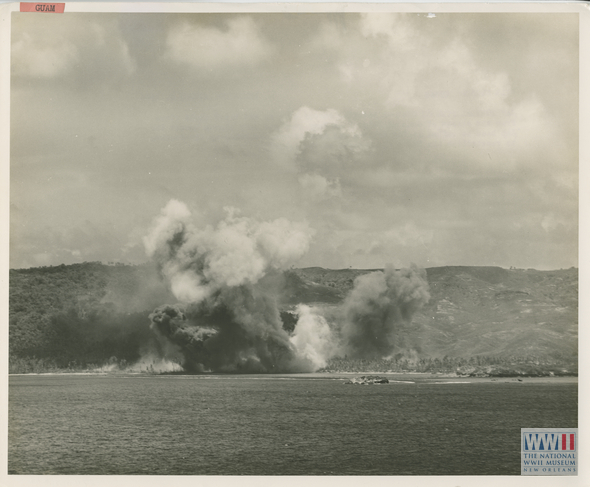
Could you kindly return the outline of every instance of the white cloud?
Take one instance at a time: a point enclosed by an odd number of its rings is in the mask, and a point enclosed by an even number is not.
[[[351,125],[347,125],[344,117],[336,109],[329,109],[321,111],[304,106],[293,112],[290,120],[284,123],[272,137],[272,144],[273,154],[278,161],[289,164],[293,162],[295,158],[301,149],[300,145],[308,135],[318,135],[323,133],[327,126],[332,125],[343,127],[345,131],[354,133],[358,131],[358,127]]]
[[[290,120],[284,123],[272,137],[272,151],[276,161],[297,171],[299,175],[299,180],[306,197],[321,198],[341,195],[341,176],[345,175],[347,167],[351,168],[365,154],[371,150],[371,143],[362,133],[358,125],[350,122],[334,108],[320,111],[304,106],[293,112]]]
[[[371,143],[361,132],[357,125],[346,122],[340,125],[327,125],[321,134],[308,134],[300,144],[300,149],[296,159],[299,166],[304,170],[321,170],[324,174],[334,177],[341,174],[344,169],[352,166],[371,150]]]
[[[560,127],[556,125],[544,101],[532,89],[525,94],[513,89],[514,67],[507,63],[499,65],[488,65],[461,30],[442,38],[433,34],[435,29],[422,28],[421,19],[405,14],[366,14],[359,17],[357,36],[328,23],[322,26],[311,44],[333,57],[335,72],[339,74],[346,96],[364,105],[380,98],[383,109],[379,122],[392,124],[394,130],[402,128],[415,140],[420,140],[424,147],[431,147],[444,155],[435,162],[441,170],[457,173],[492,174],[517,171],[524,167],[555,167],[567,151],[559,135]]]
[[[329,180],[321,175],[305,173],[299,176],[298,180],[304,192],[305,199],[320,200],[332,197],[337,197],[342,195],[341,185],[339,179]]]
[[[73,42],[61,36],[52,35],[45,37],[38,31],[22,32],[12,44],[11,54],[12,60],[12,75],[19,76],[41,78],[54,78],[64,73],[79,60],[79,50]]]
[[[338,27],[338,25],[332,22],[325,22],[320,25],[318,32],[311,40],[310,45],[313,50],[320,49],[339,49],[343,44],[344,37]]]
[[[117,22],[113,21],[100,23],[95,21],[80,22],[79,18],[64,16],[58,16],[50,18],[17,18],[13,25],[13,40],[11,48],[11,61],[12,75],[18,77],[28,77],[44,79],[61,78],[72,75],[75,79],[94,78],[93,81],[102,82],[108,76],[131,75],[135,69],[135,62],[131,56],[127,45],[120,33]]]
[[[558,225],[560,223],[557,219],[554,213],[550,213],[546,215],[542,218],[541,224],[542,228],[547,232],[554,230]]]
[[[11,248],[10,257],[10,267],[26,267],[40,265],[54,265],[63,263],[68,264],[86,261],[93,261],[100,260],[104,261],[121,260],[121,250],[125,236],[118,233],[112,225],[108,223],[97,224],[86,221],[79,222],[74,226],[67,228],[63,227],[43,226],[38,227],[24,225],[21,218],[17,216],[11,220],[10,243]]]
[[[273,52],[271,44],[262,36],[256,23],[249,17],[237,17],[227,21],[225,30],[214,27],[206,27],[185,22],[176,25],[168,32],[166,56],[178,63],[192,66],[201,69],[206,70],[237,66],[256,65],[269,58]]]
[[[406,17],[402,14],[394,13],[365,13],[361,15],[360,28],[361,34],[366,37],[378,38],[380,36],[384,37],[387,41],[391,48],[409,50],[418,42],[420,37],[416,31],[409,23],[405,21]]]
[[[413,262],[421,266],[427,265],[429,256],[433,250],[434,231],[421,224],[417,224],[410,220],[401,220],[387,229],[382,228],[384,221],[378,221],[377,215],[370,215],[362,214],[356,215],[346,214],[349,225],[340,225],[336,228],[323,228],[319,231],[310,257],[324,263],[325,267],[340,268],[351,266],[355,268],[380,268],[389,263],[397,267],[404,267]],[[363,221],[357,224],[356,218]]]

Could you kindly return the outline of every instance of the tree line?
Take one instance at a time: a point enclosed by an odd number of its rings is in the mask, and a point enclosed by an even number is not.
[[[322,368],[319,372],[338,373],[362,373],[375,372],[384,373],[391,372],[395,373],[408,372],[453,374],[486,377],[541,376],[577,376],[578,372],[577,362],[556,356],[551,358],[532,356],[516,356],[500,357],[494,356],[456,357],[449,357],[437,358],[425,357],[417,359],[400,358],[384,359],[359,359],[344,357],[336,357],[329,360],[326,366]]]

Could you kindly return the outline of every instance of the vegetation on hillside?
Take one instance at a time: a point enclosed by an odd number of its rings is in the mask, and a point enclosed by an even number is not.
[[[14,270],[10,270],[9,319],[9,356],[10,372],[17,373],[64,369],[87,369],[114,362],[122,364],[131,363],[139,359],[143,347],[148,346],[153,337],[149,329],[149,313],[164,299],[172,299],[167,291],[155,277],[155,270],[148,266],[109,266],[94,262],[79,264]]]
[[[379,361],[355,360],[346,357],[332,359],[323,370],[335,372],[371,372],[404,371],[454,373],[465,375],[550,375],[577,374],[577,328],[578,282],[577,269],[546,271],[507,269],[484,267],[443,267],[427,269],[431,298],[424,308],[415,314],[405,343],[413,353]],[[10,270],[9,362],[11,373],[43,372],[62,370],[84,370],[105,367],[122,369],[138,360],[146,350],[158,346],[149,325],[149,314],[159,305],[176,302],[151,265],[105,265],[95,261],[81,264]],[[314,306],[336,306],[353,287],[355,278],[372,270],[307,268],[287,270],[282,277],[280,297],[282,326],[291,334],[296,324],[295,304],[302,303]]]
[[[539,360],[568,365],[577,362],[578,334],[578,272],[575,268],[550,271],[539,271],[531,269],[504,269],[497,267],[455,267],[426,268],[430,295],[430,301],[413,316],[412,324],[406,331],[406,346],[416,351],[421,358],[455,357],[468,360],[480,356],[494,357],[509,362],[515,357],[525,357],[531,364]],[[303,281],[332,288],[344,296],[351,290],[355,277],[373,271],[349,269],[334,271],[317,268],[295,270]]]
[[[412,360],[404,358],[393,359],[371,360],[340,358],[331,359],[321,372],[336,373],[391,373],[410,372],[440,374],[452,374],[461,376],[484,377],[508,377],[521,376],[534,377],[557,376],[577,376],[578,372],[577,362],[570,360],[545,360],[534,357],[509,357],[505,358],[482,356],[468,358],[446,357],[440,358],[423,358],[416,360]]]

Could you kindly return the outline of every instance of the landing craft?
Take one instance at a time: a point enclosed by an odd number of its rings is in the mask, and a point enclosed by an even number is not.
[[[359,378],[354,378],[344,383],[345,384],[365,385],[380,384],[388,384],[389,382],[388,378],[377,376],[362,376]]]

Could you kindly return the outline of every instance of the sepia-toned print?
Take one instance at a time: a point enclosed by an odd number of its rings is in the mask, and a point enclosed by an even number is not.
[[[185,11],[159,6],[152,12],[99,11],[67,4],[32,4],[10,14],[10,231],[8,475],[327,476],[578,475],[576,450],[568,450],[578,429],[578,240],[580,20],[577,12],[446,11],[387,7],[343,9],[328,7],[187,7]],[[541,457],[550,473],[533,470]]]

